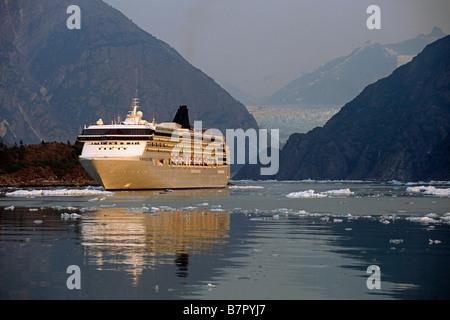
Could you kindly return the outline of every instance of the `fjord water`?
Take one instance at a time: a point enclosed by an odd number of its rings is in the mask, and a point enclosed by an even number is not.
[[[288,182],[234,181],[225,189],[104,192],[102,188],[62,189],[3,189],[0,198],[0,299],[234,299],[252,300],[305,299],[450,299],[450,276],[448,272],[450,261],[450,201],[447,182],[439,184],[376,183],[357,181],[310,181]],[[79,267],[78,278],[74,279],[69,266]],[[369,266],[378,266],[380,273],[371,272]],[[69,289],[70,284],[78,281],[81,287]]]

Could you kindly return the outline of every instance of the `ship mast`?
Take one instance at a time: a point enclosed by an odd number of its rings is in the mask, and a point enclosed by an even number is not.
[[[123,124],[139,124],[143,115],[144,114],[140,111],[136,111],[139,107],[139,97],[138,99],[137,97],[132,99],[132,109],[128,114],[125,121],[124,120]]]
[[[139,98],[136,97],[132,99],[132,109],[133,107],[132,115],[135,117],[137,114],[137,109],[139,106]]]

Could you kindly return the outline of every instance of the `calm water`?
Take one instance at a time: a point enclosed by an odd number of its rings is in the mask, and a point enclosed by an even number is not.
[[[412,190],[409,184],[390,183],[384,184],[356,182],[262,182],[234,181],[232,186],[219,190],[120,192],[108,193],[96,188],[65,190],[61,189],[33,190],[3,189],[0,198],[0,299],[212,299],[255,300],[302,299],[450,299],[450,199],[447,192],[450,185],[432,185],[444,194],[426,194],[425,187]],[[379,266],[379,272],[374,274],[367,271],[370,266]],[[68,283],[80,285],[80,289],[68,289]],[[67,271],[69,266],[78,266],[78,272]],[[369,289],[370,284],[379,284],[380,288]]]

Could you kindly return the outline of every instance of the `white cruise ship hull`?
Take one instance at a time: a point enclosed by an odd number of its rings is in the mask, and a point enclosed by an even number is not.
[[[123,190],[154,189],[179,189],[202,188],[222,188],[226,186],[230,177],[230,169],[228,165],[220,166],[184,166],[170,165],[160,166],[145,158],[138,157],[120,158],[107,158],[99,159],[81,157],[80,162],[87,172],[100,184],[107,190]]]
[[[83,146],[80,162],[87,172],[101,185],[108,190],[168,189],[215,188],[222,188],[226,186],[230,178],[230,166],[226,163],[227,157],[227,148],[223,137],[212,135],[205,135],[204,131],[199,130],[195,131],[190,127],[186,106],[180,106],[172,123],[150,123],[142,119],[142,112],[137,111],[138,106],[136,97],[133,101],[133,107],[127,116],[126,120],[118,124],[105,125],[101,119],[87,128],[78,136],[78,140]]]

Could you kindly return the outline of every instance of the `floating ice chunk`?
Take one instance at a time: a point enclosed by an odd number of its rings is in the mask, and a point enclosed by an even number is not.
[[[448,213],[444,214],[441,218],[440,216],[440,219],[445,222],[450,223],[450,213]]]
[[[432,190],[427,190],[422,193],[425,195],[432,195],[440,197],[449,197],[450,195],[450,188],[444,189],[439,189],[435,188]]]
[[[421,191],[423,195],[432,195],[437,196],[446,197],[450,196],[450,188],[443,189],[439,189],[433,186],[417,186],[415,187],[407,187],[406,192],[413,193],[421,193]]]
[[[197,209],[197,207],[193,206],[189,206],[185,207],[182,207],[181,210],[184,210],[189,211]]]
[[[308,212],[304,210],[299,210],[298,212],[294,212],[294,215],[299,215],[304,216],[308,215]]]
[[[62,213],[61,215],[61,219],[76,219],[80,217],[81,217],[81,215],[76,213]]]
[[[176,209],[172,207],[163,205],[161,206],[160,206],[158,210],[163,211],[175,211]]]
[[[439,240],[435,240],[429,239],[429,245],[435,244],[439,244],[442,242]]]
[[[412,222],[429,223],[434,223],[438,222],[438,221],[432,218],[425,216],[421,217],[408,217],[404,219],[411,221]]]
[[[13,211],[15,208],[15,206],[11,205],[12,206],[5,207],[4,210],[8,210]]]
[[[323,192],[316,193],[315,190],[309,190],[296,192],[292,192],[286,195],[287,198],[322,198],[330,196],[342,196],[353,195],[354,193],[348,188],[344,189],[332,190],[330,190]]]
[[[332,190],[330,190],[322,193],[325,194],[334,196],[339,195],[352,195],[355,193],[348,188],[344,189]]]
[[[243,186],[234,185],[232,186],[227,187],[230,189],[264,189],[264,187],[262,186],[253,186],[249,185]]]
[[[419,193],[425,191],[433,190],[436,188],[432,186],[416,186],[414,187],[408,187],[406,188],[406,192],[415,193]]]
[[[323,195],[319,193],[315,193],[315,191],[313,190],[305,190],[307,191],[292,192],[286,195],[287,198],[314,198],[325,197],[328,195]]]
[[[19,190],[11,192],[6,193],[5,195],[11,197],[25,197],[46,196],[73,196],[106,195],[111,195],[114,193],[98,189],[90,188],[86,188],[84,189],[65,189],[43,190]]]
[[[43,220],[34,220],[34,223],[37,224],[42,224],[43,222]]]
[[[389,243],[398,244],[403,243],[403,239],[391,239],[390,238]]]
[[[202,203],[198,204],[198,206],[209,206],[209,203],[207,202]]]

